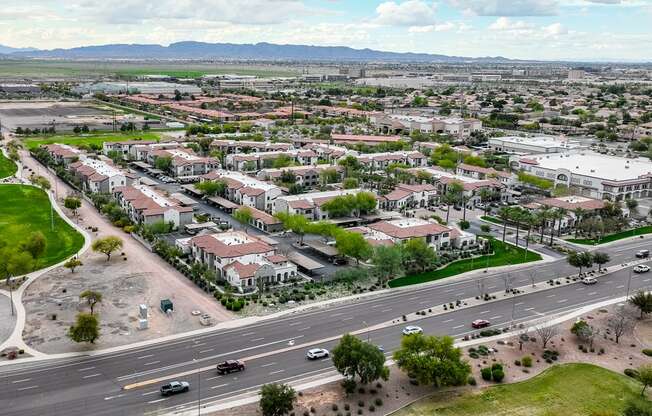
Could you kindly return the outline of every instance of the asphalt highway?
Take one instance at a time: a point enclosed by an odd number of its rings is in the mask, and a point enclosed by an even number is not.
[[[176,410],[197,407],[197,399],[201,397],[202,406],[249,391],[256,390],[260,385],[274,381],[288,382],[332,370],[330,360],[306,361],[305,350],[316,346],[331,349],[336,342],[335,338],[343,333],[372,328],[359,335],[384,348],[389,353],[399,345],[403,326],[400,316],[460,299],[475,297],[480,292],[475,278],[443,281],[434,286],[418,287],[286,316],[231,330],[223,330],[111,354],[35,364],[0,367],[0,415],[129,415],[167,413]],[[477,318],[489,319],[494,327],[540,318],[611,298],[625,295],[629,281],[632,294],[636,289],[652,287],[652,273],[630,276],[629,270],[625,269],[601,276],[597,285],[574,284],[427,317],[411,323],[422,327],[427,334],[446,334],[459,337],[471,332],[470,322]],[[532,278],[538,282],[578,272],[562,259],[543,264],[526,266],[510,272],[515,287],[529,285]],[[650,248],[650,243],[644,240],[636,240],[602,249],[611,255],[611,266],[634,260],[634,253],[641,248]],[[159,396],[158,389],[165,380],[188,380],[191,384],[190,392],[166,398]],[[213,367],[216,363],[226,359],[246,359],[247,371],[219,377]],[[486,292],[504,290],[504,273],[490,272],[483,277]],[[374,330],[375,325],[392,321],[394,323]]]

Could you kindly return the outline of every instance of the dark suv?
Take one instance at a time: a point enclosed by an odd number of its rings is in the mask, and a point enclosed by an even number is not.
[[[238,360],[228,360],[221,363],[217,364],[217,372],[222,375],[234,372],[239,372],[245,370],[245,362]]]
[[[173,381],[169,383],[162,386],[160,390],[161,395],[166,396],[189,391],[190,383],[183,381]]]
[[[650,253],[650,251],[648,250],[640,250],[634,255],[638,258],[645,258],[649,257]]]

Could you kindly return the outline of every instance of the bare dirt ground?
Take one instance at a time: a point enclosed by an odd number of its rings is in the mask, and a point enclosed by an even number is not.
[[[430,386],[420,386],[412,384],[407,376],[395,366],[390,367],[390,377],[388,381],[381,381],[379,388],[375,383],[364,387],[364,393],[357,392],[347,397],[338,381],[332,383],[303,391],[297,399],[294,409],[294,415],[327,416],[350,415],[384,415],[392,413],[416,400],[436,393],[456,397],[468,392],[476,392],[495,383],[483,381],[480,375],[480,368],[490,366],[496,362],[503,364],[506,375],[504,384],[525,380],[538,374],[555,363],[564,363],[581,362],[594,364],[621,373],[627,368],[634,368],[650,363],[650,358],[642,354],[641,349],[652,347],[652,317],[642,320],[636,320],[634,329],[620,339],[617,345],[613,339],[613,334],[606,334],[608,318],[614,307],[593,311],[581,318],[602,332],[594,341],[595,352],[581,352],[578,346],[587,342],[581,342],[569,331],[576,319],[570,320],[559,325],[559,335],[548,344],[546,349],[558,351],[559,359],[551,364],[542,359],[543,349],[536,333],[528,333],[537,340],[525,342],[521,351],[517,336],[498,342],[488,342],[483,345],[497,350],[485,357],[473,359],[468,356],[468,347],[463,349],[465,357],[471,365],[473,375],[478,385],[444,390],[437,390]],[[258,416],[262,414],[257,403],[209,414],[213,416]],[[515,365],[515,360],[520,360],[525,356],[531,356],[533,362],[531,368]],[[378,398],[383,402],[380,406],[375,402]],[[337,405],[337,410],[333,410],[333,404]],[[374,410],[370,411],[370,405],[374,405]],[[600,353],[600,348],[604,349],[604,353]],[[631,316],[637,315],[633,310]]]
[[[38,279],[26,290],[23,300],[27,314],[27,319],[23,336],[27,344],[42,352],[55,353],[107,348],[152,339],[202,328],[197,317],[190,314],[194,310],[210,314],[215,322],[232,319],[233,315],[222,307],[214,298],[202,291],[173,268],[130,236],[112,225],[87,202],[83,201],[82,207],[78,211],[78,221],[83,228],[98,227],[98,233],[92,233],[92,239],[113,235],[121,237],[124,243],[122,251],[127,256],[115,255],[107,263],[106,256],[89,251],[80,258],[84,264],[73,273],[62,267],[54,269]],[[79,303],[78,294],[87,289],[99,290],[103,295],[103,302],[96,307],[101,323],[101,337],[94,345],[75,344],[66,337],[66,332],[80,310],[88,311],[88,307]],[[149,313],[149,330],[138,330],[138,304],[147,304]],[[174,304],[175,311],[170,318],[160,311],[160,299],[170,299]],[[58,195],[60,200],[71,191],[64,183],[58,182]],[[36,170],[36,162],[30,157],[22,157],[27,165]],[[48,171],[40,167],[40,174],[54,179]],[[57,315],[56,320],[51,319],[53,313]]]

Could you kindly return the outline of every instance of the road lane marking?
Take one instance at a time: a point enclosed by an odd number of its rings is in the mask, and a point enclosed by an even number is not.
[[[620,285],[616,287],[616,289],[620,289],[624,288],[624,285]]]
[[[24,379],[12,381],[12,384],[22,383],[23,382],[30,381],[31,379],[32,378],[27,378],[25,379]]]
[[[519,303],[515,303],[514,306],[519,306],[524,304],[524,302],[517,302]]]
[[[568,301],[568,299],[564,299],[557,301],[557,303],[563,303]]]
[[[160,399],[159,399],[147,402],[148,404],[152,404],[168,400],[170,398],[162,398]]]
[[[81,377],[84,379],[96,377],[101,375],[101,373],[97,373],[93,374]]]
[[[211,381],[209,380],[217,379],[223,377],[220,375],[212,377],[209,378],[206,378],[206,381]]]
[[[450,319],[443,321],[443,323],[448,323],[454,321],[454,319]]]
[[[118,398],[123,397],[126,395],[124,394],[117,394],[119,395],[105,397],[104,399],[105,401],[115,399],[113,398]]]
[[[448,289],[443,291],[446,293],[449,293],[455,290],[456,289]]]
[[[464,327],[463,323],[462,325],[459,325],[452,328],[453,329],[459,329]]]
[[[214,351],[214,348],[209,349],[203,350],[202,350],[197,353],[201,354],[209,352]]]
[[[346,317],[348,318],[343,318],[342,321],[346,321],[354,319],[354,317]]]
[[[93,365],[92,367],[88,367],[76,370],[79,372],[81,372],[91,370],[96,368]]]
[[[242,334],[243,337],[250,336],[250,335],[254,335],[256,333],[254,332],[250,332],[248,333]]]
[[[379,308],[377,307],[383,306],[381,304],[378,304],[370,306],[370,309]]]
[[[556,294],[552,294],[545,297],[549,298],[556,297]]]
[[[293,322],[289,324],[288,325],[288,326],[292,326],[299,325],[303,322],[299,321],[297,322]]]
[[[256,342],[264,340],[264,337],[260,337],[260,338],[251,339],[250,342]]]
[[[535,307],[532,307],[524,309],[526,311],[530,311],[535,309]]]
[[[297,330],[300,332],[305,331],[311,328],[312,327],[304,327],[306,328],[301,328]]]
[[[147,358],[152,357],[155,355],[153,354],[149,354],[147,355],[142,356],[136,358],[138,359],[143,359]]]
[[[415,296],[408,298],[408,300],[415,300],[419,299],[419,296]]]
[[[228,386],[230,384],[228,383],[224,383],[226,384],[222,384],[210,387],[210,389],[216,389],[222,387]]]
[[[38,385],[34,385],[32,386],[20,388],[16,389],[19,391],[21,391],[33,389],[40,387]]]
[[[285,372],[285,370],[283,369],[279,370],[277,370],[269,373],[269,375],[273,375]]]
[[[157,390],[148,392],[142,394],[142,396],[145,396],[157,393],[159,393],[159,390]]]
[[[491,312],[490,310],[487,310],[479,312],[479,314],[486,314]]]
[[[422,301],[418,303],[421,304],[419,305],[430,303],[430,301]]]
[[[143,364],[144,366],[148,366],[153,365],[160,363],[160,361],[155,361],[151,362]]]
[[[205,345],[205,343],[198,343],[191,345],[191,347],[193,348]]]
[[[489,319],[493,320],[502,318],[502,315],[499,315],[491,317]]]
[[[651,280],[650,278],[649,278],[647,279],[642,280],[645,282],[647,282]]]
[[[331,314],[330,317],[335,317],[340,316],[345,314],[342,312],[338,312],[340,313]]]
[[[381,310],[381,313],[389,312],[392,311],[392,308],[389,308]]]
[[[577,288],[576,291],[582,291],[586,289],[587,288],[579,287],[581,288]]]
[[[261,368],[272,366],[277,364],[276,362],[272,362],[270,363],[264,364],[259,367],[263,367]]]
[[[588,296],[593,296],[597,294],[597,292],[592,292],[588,293]]]
[[[466,292],[463,292],[455,294],[455,296],[459,296],[457,297],[462,296],[465,294],[465,293]]]

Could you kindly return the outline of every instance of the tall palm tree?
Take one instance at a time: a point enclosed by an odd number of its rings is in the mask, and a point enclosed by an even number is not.
[[[507,221],[510,219],[512,210],[510,207],[501,207],[498,212],[498,217],[502,220],[503,224],[502,241],[505,242],[506,233]]]
[[[560,223],[563,216],[559,209],[554,209],[556,210],[551,211],[550,218],[552,219],[552,223],[550,229],[550,240],[549,245],[552,246],[555,233],[555,226],[558,220]]]
[[[537,216],[539,220],[540,228],[540,243],[543,244],[545,227],[547,222],[550,217],[551,212],[551,208],[549,206],[543,205],[545,206],[541,207],[537,213]]]
[[[557,211],[558,218],[559,222],[558,223],[557,236],[560,237],[561,235],[561,233],[562,219],[567,215],[568,211],[567,209],[563,208],[558,208]]]
[[[510,218],[511,216],[511,221],[515,223],[516,229],[516,247],[518,247],[519,243],[519,236],[520,226],[524,219],[524,210],[520,207],[514,207],[511,209]]]
[[[579,226],[583,218],[586,214],[586,212],[583,208],[579,207],[575,209],[574,208],[573,213],[575,217],[575,221],[573,225],[574,226],[575,238],[576,239],[578,238],[578,234]]]
[[[524,217],[523,221],[527,226],[527,234],[526,239],[525,250],[527,251],[529,247],[529,243],[531,230],[535,227],[536,227],[539,222],[539,219],[537,215],[533,213],[526,211],[524,211]]]

